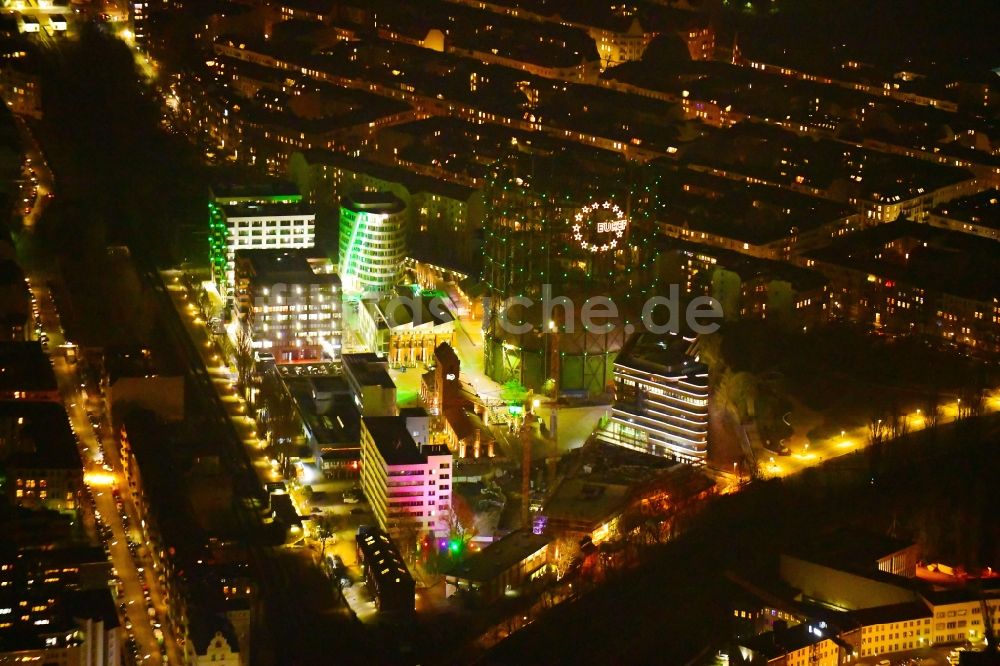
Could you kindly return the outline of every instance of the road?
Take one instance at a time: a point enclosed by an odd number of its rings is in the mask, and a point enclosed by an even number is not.
[[[163,653],[168,655],[170,663],[182,663],[181,653],[165,619],[167,615],[161,586],[149,564],[132,555],[127,545],[129,540],[141,544],[143,538],[134,527],[137,523],[135,508],[130,497],[124,496],[117,501],[112,491],[120,482],[120,468],[116,448],[101,442],[113,442],[101,417],[101,401],[84,389],[74,365],[68,362],[61,345],[65,342],[59,316],[46,283],[48,278],[43,272],[30,271],[29,286],[37,306],[38,318],[49,341],[50,357],[71,425],[77,437],[84,466],[85,481],[94,499],[94,506],[83,505],[85,511],[93,510],[94,525],[103,525],[110,529],[110,535],[102,535],[100,528],[95,531],[94,538],[105,545],[119,581],[116,601],[125,605],[121,619],[129,638],[135,638],[140,663],[162,664],[160,643],[154,634],[154,621],[161,626],[164,636]],[[144,567],[150,598],[147,603],[138,567]],[[122,514],[131,515],[129,531],[123,526]],[[151,617],[147,611],[150,606],[155,609],[155,617]],[[91,413],[95,416],[96,428],[91,419]]]
[[[63,347],[66,342],[59,314],[48,285],[52,276],[42,267],[31,265],[31,257],[20,257],[32,296],[35,321],[47,340],[44,346],[50,353],[50,359],[71,425],[79,443],[86,483],[94,500],[94,506],[84,504],[84,512],[94,512],[86,516],[85,522],[96,527],[102,524],[111,530],[106,540],[99,529],[95,530],[94,539],[105,544],[119,580],[116,600],[125,606],[121,619],[129,637],[134,637],[138,654],[144,663],[162,664],[160,645],[154,633],[153,619],[149,614],[138,567],[144,564],[135,559],[127,546],[128,538],[122,519],[122,510],[132,515],[131,525],[136,525],[134,506],[130,497],[121,497],[121,510],[112,492],[120,477],[113,470],[119,468],[116,446],[103,446],[102,441],[111,443],[102,415],[102,405],[96,396],[87,396],[74,365],[68,362]],[[24,233],[31,234],[53,187],[53,177],[35,139],[23,122],[18,121],[29,166],[37,182],[38,194],[24,218]],[[182,663],[181,653],[169,627],[165,626],[166,609],[160,584],[154,576],[148,575],[149,598],[164,635],[163,651],[171,663]],[[130,537],[138,543],[142,539],[134,532]],[[91,412],[95,415],[95,423],[91,423]],[[117,465],[109,470],[104,465]]]
[[[807,437],[792,437],[791,455],[782,456],[761,449],[756,452],[761,461],[761,468],[765,476],[784,477],[798,473],[809,467],[840,456],[864,449],[868,444],[871,437],[866,426],[846,430],[842,430],[840,434],[818,440],[811,440]],[[941,405],[940,412],[939,425],[953,422],[958,419],[960,400],[955,400]],[[908,433],[914,433],[924,429],[928,424],[921,410],[917,410],[905,416]],[[982,405],[985,413],[1000,411],[1000,390],[990,392]],[[796,426],[792,418],[792,427]]]
[[[326,637],[335,635],[360,651],[369,642],[350,621],[349,611],[334,595],[332,586],[315,562],[315,554],[304,548],[270,547],[261,545],[258,540],[262,530],[262,517],[258,510],[242,503],[235,513],[247,535],[248,555],[264,598],[267,626],[273,635],[273,650],[280,651],[284,657],[298,663],[317,663],[330,655]],[[197,297],[180,270],[165,270],[155,274],[145,273],[144,277],[156,294],[168,327],[194,380],[200,399],[213,411],[223,458],[233,475],[237,491],[245,497],[262,497],[265,483],[283,480],[276,464],[267,457],[264,444],[257,436],[255,421],[247,415],[247,405],[234,389],[235,370],[224,365],[220,351],[212,340],[194,302]],[[299,513],[307,515],[309,510],[299,502]],[[268,642],[254,635],[255,646]]]

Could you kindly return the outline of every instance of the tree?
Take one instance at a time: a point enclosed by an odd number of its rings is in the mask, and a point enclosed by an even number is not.
[[[459,554],[465,553],[468,545],[475,536],[477,532],[475,524],[475,515],[463,497],[456,494],[452,497],[451,507],[447,511],[446,517],[449,533],[449,552]],[[457,549],[453,548],[453,544],[458,545]]]
[[[882,466],[883,448],[888,437],[889,427],[883,411],[879,410],[874,412],[868,423],[869,443],[867,449],[871,474],[873,479],[879,475]]]
[[[580,545],[578,539],[566,537],[561,537],[555,541],[553,545],[554,551],[553,565],[555,569],[556,577],[560,579],[567,575],[570,571],[575,562],[582,558]]]
[[[745,422],[753,413],[753,405],[756,399],[757,391],[757,378],[750,372],[735,372],[728,370],[723,374],[715,391],[714,396],[719,405],[729,412],[741,423]]]
[[[337,533],[346,527],[347,523],[346,516],[337,513],[333,511],[327,511],[314,519],[318,536],[320,540],[321,544],[320,560],[322,561],[325,555],[325,551],[328,540],[335,538]]]
[[[240,392],[245,395],[250,387],[254,376],[254,357],[252,341],[249,324],[245,322],[239,326],[234,347],[234,358],[237,369],[237,387]]]
[[[907,416],[903,411],[898,402],[893,401],[889,409],[887,416],[887,421],[888,437],[894,440],[904,436],[909,433],[909,422]]]
[[[932,436],[936,435],[937,430],[941,417],[941,396],[936,386],[927,397],[924,403],[923,414],[925,426],[928,431]]]
[[[390,531],[396,534],[394,540],[404,560],[412,566],[415,562],[418,549],[418,540],[422,531],[422,523],[414,518],[407,516],[399,516],[390,521]]]
[[[509,405],[519,405],[523,404],[527,397],[528,393],[527,389],[518,380],[510,380],[504,384],[501,390],[501,399]]]

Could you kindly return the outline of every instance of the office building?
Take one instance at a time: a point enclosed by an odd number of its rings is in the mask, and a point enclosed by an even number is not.
[[[640,333],[631,339],[616,360],[614,368],[615,400],[612,411],[612,421],[605,436],[614,444],[683,462],[701,465],[707,458],[709,380],[707,367],[692,357],[692,339],[672,335],[658,336],[648,333]]]
[[[358,193],[346,196],[341,202],[340,215],[340,271],[345,290],[350,293],[373,294],[391,291],[400,279],[406,252],[406,207],[402,200],[388,192]]]
[[[334,273],[332,264],[324,258],[312,258],[305,250],[252,250],[236,252],[235,298],[239,315],[251,328],[255,348],[271,351],[277,363],[306,362],[327,359],[339,360],[341,344],[341,299],[340,278]]]
[[[395,293],[386,295],[381,298],[363,300],[359,307],[359,329],[366,346],[391,364],[412,367],[430,362],[438,344],[454,342],[454,317],[440,296],[413,291],[409,286],[396,287]]]
[[[397,414],[396,387],[388,373],[386,361],[372,353],[356,353],[342,355],[344,377],[354,397],[355,403],[363,416],[393,416]]]
[[[366,416],[362,418],[361,435],[361,485],[380,527],[395,538],[404,535],[432,532],[439,534],[447,534],[452,492],[452,456],[446,446],[426,444],[426,416]]]
[[[315,216],[301,200],[301,196],[287,188],[272,187],[255,189],[217,188],[209,205],[209,234],[210,256],[213,278],[228,305],[232,305],[235,277],[235,255],[240,250],[309,249],[315,244]]]

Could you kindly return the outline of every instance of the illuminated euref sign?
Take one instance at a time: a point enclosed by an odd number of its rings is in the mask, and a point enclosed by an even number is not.
[[[609,201],[594,203],[585,206],[576,213],[570,222],[574,240],[586,251],[594,253],[603,253],[616,248],[623,237],[628,226],[628,221],[623,212],[617,205]]]

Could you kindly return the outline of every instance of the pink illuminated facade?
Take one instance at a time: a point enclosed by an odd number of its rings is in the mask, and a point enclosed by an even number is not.
[[[367,416],[362,419],[361,436],[361,479],[362,487],[380,527],[396,539],[403,530],[415,530],[420,533],[446,534],[451,506],[453,457],[445,445],[427,445],[427,417],[387,416]]]

